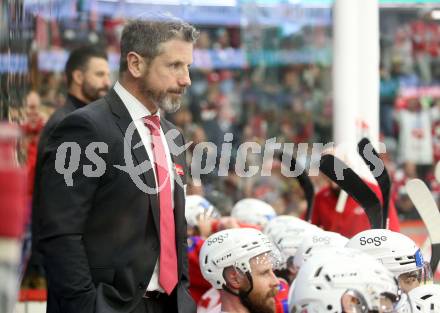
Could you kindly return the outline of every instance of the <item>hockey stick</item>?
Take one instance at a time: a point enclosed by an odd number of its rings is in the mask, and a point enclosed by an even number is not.
[[[314,187],[309,177],[308,173],[305,169],[301,168],[300,174],[296,177],[300,185],[303,190],[307,203],[307,206],[305,218],[306,221],[311,222],[312,216],[312,212],[314,201],[314,196],[315,194]],[[291,158],[290,171],[295,171],[295,169],[298,164],[296,159],[292,156]],[[282,155],[279,155],[279,157],[282,162]]]
[[[306,170],[304,170],[297,178],[297,179],[301,186],[304,192],[307,203],[306,217],[306,221],[311,222],[312,216],[312,212],[314,201],[314,187],[310,179]],[[294,161],[294,159],[292,159],[292,164]]]
[[[439,230],[440,222],[440,213],[436,203],[430,191],[424,182],[419,179],[411,179],[406,184],[406,189],[411,200],[414,204],[426,227],[431,241],[431,259],[430,263],[433,273],[435,273],[440,259],[440,234]]]
[[[327,154],[322,156],[320,164],[320,171],[328,177],[357,202],[361,205],[365,212],[373,229],[382,228],[382,207],[380,202],[376,195],[362,179],[350,168],[342,161],[333,155]],[[343,179],[339,180],[335,169],[343,169]]]
[[[367,147],[375,157],[382,163],[383,169],[379,176],[374,176],[380,188],[382,195],[383,211],[382,216],[383,220],[382,223],[387,230],[389,227],[389,208],[391,185],[391,180],[384,163],[368,138],[363,138],[358,144],[358,152],[373,174],[376,167],[367,157],[366,152]]]

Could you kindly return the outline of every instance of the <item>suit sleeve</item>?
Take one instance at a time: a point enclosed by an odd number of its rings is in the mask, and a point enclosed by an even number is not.
[[[40,136],[37,152],[37,157],[35,173],[34,182],[34,192],[32,198],[32,214],[31,216],[32,220],[31,224],[32,230],[32,254],[38,253],[38,246],[39,229],[38,227],[40,222],[39,209],[40,186],[41,181],[42,161],[45,149],[46,149],[48,141],[50,135],[53,131],[56,125],[54,124],[53,119],[49,119],[44,128]]]
[[[91,313],[95,311],[96,290],[92,282],[88,259],[83,242],[83,234],[88,214],[92,206],[94,194],[98,187],[99,177],[90,178],[83,175],[83,165],[93,165],[93,163],[85,157],[85,150],[88,143],[98,141],[97,132],[92,122],[84,115],[75,112],[62,121],[55,129],[48,140],[48,144],[43,157],[42,167],[40,209],[41,209],[40,247],[44,256],[44,262],[48,280],[48,286],[55,295],[61,312],[66,313],[78,312],[80,307],[82,312]],[[60,161],[62,161],[62,167],[76,169],[72,174],[72,184],[70,187],[66,182],[64,174],[60,174]],[[70,157],[63,158],[62,154],[57,154],[65,144],[77,147],[71,150]]]

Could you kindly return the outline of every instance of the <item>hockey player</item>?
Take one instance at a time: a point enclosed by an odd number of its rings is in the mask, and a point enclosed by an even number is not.
[[[425,262],[419,248],[412,239],[400,233],[384,229],[370,229],[362,232],[353,237],[347,244],[346,247],[358,249],[372,256],[377,259],[389,270],[394,274],[397,279],[402,290],[407,293],[421,284],[432,281],[432,274],[429,263]]]
[[[212,204],[203,197],[196,195],[190,195],[186,197],[185,210],[185,217],[187,221],[188,241],[188,248],[187,252],[188,258],[188,267],[190,283],[189,291],[195,302],[197,303],[205,292],[211,288],[211,285],[203,277],[200,271],[199,260],[199,256],[200,250],[206,237],[210,235],[211,221],[214,218],[219,216],[218,212]]]
[[[289,285],[291,284],[295,277],[297,272],[294,266],[294,257],[298,249],[304,240],[316,232],[323,232],[318,227],[293,216],[283,215],[274,218],[266,225],[264,232],[279,250],[282,257],[282,262],[279,270],[276,270],[275,274]]]
[[[289,295],[289,302],[290,312],[299,313],[305,312],[310,313],[320,313],[324,312],[339,313],[373,313],[396,312],[396,306],[401,303],[401,292],[393,275],[382,265],[371,257],[359,251],[346,249],[340,249],[337,254],[333,251],[328,253],[323,252],[313,255],[300,270]]]
[[[210,236],[205,242],[200,253],[200,264],[203,276],[211,283],[213,287],[219,290],[221,306],[216,308],[219,312],[268,313],[275,313],[275,297],[278,292],[279,282],[273,271],[279,261],[270,240],[260,231],[250,228],[240,228],[221,231]]]

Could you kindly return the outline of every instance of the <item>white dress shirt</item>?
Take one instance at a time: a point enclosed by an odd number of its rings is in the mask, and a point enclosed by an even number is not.
[[[154,164],[154,156],[151,145],[152,142],[151,135],[149,128],[145,126],[143,119],[147,116],[152,115],[150,111],[135,97],[128,91],[117,81],[114,87],[115,91],[122,100],[135,124],[137,130],[141,138],[143,145],[152,164]],[[164,134],[162,128],[160,128],[161,137],[166,154],[167,161],[171,184],[171,188],[172,196],[174,193],[174,174],[173,165],[168,145]],[[164,292],[159,283],[159,259],[158,259],[155,266],[151,279],[147,287],[147,291],[157,291]],[[153,171],[157,183],[156,171],[153,165]],[[174,200],[172,197],[172,204],[174,209]],[[160,116],[158,111],[155,115]],[[137,149],[142,149],[142,147],[138,147]]]

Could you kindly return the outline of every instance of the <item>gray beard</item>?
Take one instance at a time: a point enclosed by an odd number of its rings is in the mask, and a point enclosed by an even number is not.
[[[173,101],[171,97],[166,92],[158,93],[155,92],[149,88],[143,83],[141,83],[140,88],[142,93],[144,93],[151,102],[157,107],[163,110],[167,113],[173,113],[180,109],[181,104],[180,100]]]
[[[165,96],[162,100],[155,104],[163,110],[168,113],[173,113],[179,110],[181,104],[180,100],[172,101],[171,97],[169,96]]]

